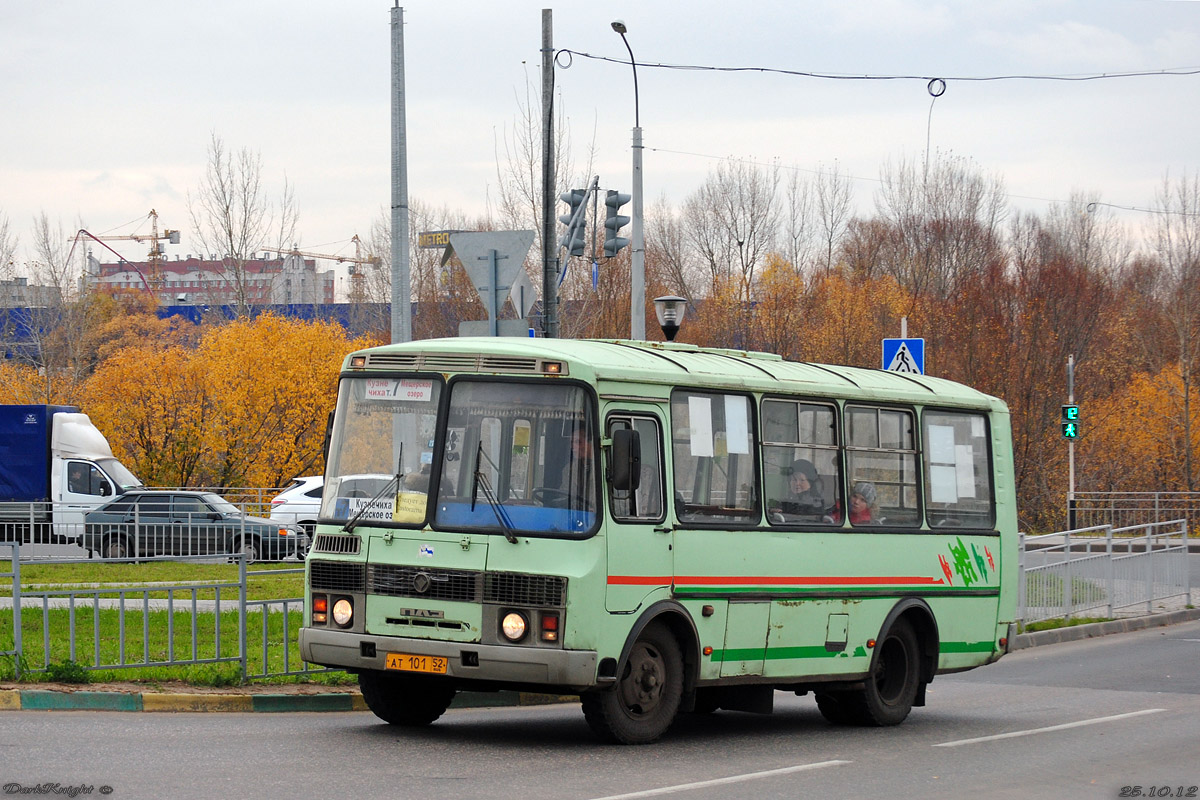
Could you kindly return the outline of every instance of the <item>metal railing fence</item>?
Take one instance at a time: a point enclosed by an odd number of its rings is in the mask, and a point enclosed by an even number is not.
[[[37,558],[37,565],[88,563],[102,569],[108,564],[193,563],[235,562],[236,577],[187,581],[117,581],[87,585],[31,585],[23,582],[21,543],[0,544],[9,550],[11,571],[0,573],[0,595],[10,587],[10,597],[0,596],[0,659],[9,658],[16,678],[25,673],[49,673],[67,661],[85,671],[236,663],[242,682],[257,678],[313,674],[330,670],[308,665],[299,658],[296,633],[303,620],[303,598],[248,600],[249,584],[256,576],[303,573],[303,568],[250,570],[244,552],[229,552],[216,559],[206,556],[104,558],[86,561],[81,556]]]
[[[1200,492],[1172,491],[1146,492],[1111,492],[1090,491],[1074,493],[1075,526],[1079,528],[1107,525],[1119,528],[1183,519],[1187,520],[1189,527],[1194,530],[1200,522]]]
[[[1185,518],[1116,528],[1110,525],[1099,525],[1038,536],[1021,535],[1020,556],[1021,575],[1018,602],[1018,617],[1025,623],[1097,612],[1111,618],[1120,612],[1132,610],[1141,613],[1153,613],[1155,604],[1178,597],[1186,605],[1192,604],[1188,562],[1188,524]]]

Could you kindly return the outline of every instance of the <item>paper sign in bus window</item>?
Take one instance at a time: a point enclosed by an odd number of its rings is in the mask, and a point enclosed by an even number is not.
[[[748,427],[748,417],[747,398],[739,395],[725,395],[726,451],[731,454],[750,454],[750,437]]]
[[[707,397],[688,396],[689,414],[690,451],[693,457],[712,457],[714,453],[713,424],[712,418],[711,399]]]

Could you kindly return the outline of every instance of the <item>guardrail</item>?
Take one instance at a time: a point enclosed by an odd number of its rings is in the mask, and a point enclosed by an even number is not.
[[[1109,525],[1119,528],[1183,519],[1193,528],[1200,522],[1200,492],[1172,491],[1146,492],[1113,492],[1083,491],[1074,493],[1075,525],[1080,527]]]
[[[0,636],[0,658],[10,658],[16,678],[29,673],[51,673],[67,662],[85,671],[236,663],[242,682],[255,678],[312,674],[330,670],[309,666],[299,658],[296,634],[303,620],[303,598],[248,600],[248,585],[255,576],[303,573],[303,566],[289,569],[250,570],[244,552],[229,552],[211,556],[184,556],[102,559],[87,562],[95,565],[157,562],[192,563],[236,562],[236,577],[175,582],[121,581],[110,584],[38,586],[23,583],[21,543],[0,544],[11,552],[11,570],[0,574],[0,591],[9,580],[12,599],[0,597]],[[81,563],[81,557],[37,558],[37,565]]]
[[[1188,562],[1188,526],[1186,518],[1116,528],[1110,525],[1100,525],[1032,537],[1021,535],[1020,557],[1021,575],[1018,603],[1018,617],[1026,623],[1099,611],[1110,618],[1119,612],[1144,606],[1144,613],[1152,613],[1155,604],[1178,597],[1187,605],[1192,604]]]

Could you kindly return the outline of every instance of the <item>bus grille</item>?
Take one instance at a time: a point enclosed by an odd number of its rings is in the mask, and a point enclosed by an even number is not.
[[[486,602],[534,606],[562,606],[565,601],[566,579],[562,577],[505,573],[492,573],[485,576],[484,597]]]
[[[566,579],[562,577],[505,573],[486,574],[474,572],[389,565],[368,565],[367,588],[368,593],[397,597],[426,598],[462,602],[480,602],[528,606],[561,606],[565,605]]]
[[[362,592],[365,587],[365,574],[364,565],[360,563],[350,563],[314,560],[309,560],[310,574],[310,585],[313,590],[319,590],[339,592]]]
[[[531,357],[444,353],[408,353],[400,354],[374,353],[367,356],[367,368],[413,371],[454,372],[496,372],[541,374],[542,370],[538,359]]]
[[[328,534],[323,533],[316,535],[311,551],[317,553],[324,553],[348,555],[357,555],[360,551],[361,541],[358,535]]]
[[[389,565],[368,565],[368,593],[397,597],[417,597],[452,601],[477,602],[480,596],[479,585],[480,573],[449,570],[426,569]]]

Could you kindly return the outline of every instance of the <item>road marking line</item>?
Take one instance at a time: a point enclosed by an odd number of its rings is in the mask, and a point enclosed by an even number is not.
[[[852,763],[844,760],[831,760],[826,761],[727,777],[705,781],[677,785],[642,791],[596,798],[593,800],[629,800],[633,798],[639,798],[650,797],[684,791],[752,780]]]
[[[964,745],[1025,736],[1042,733],[1056,731],[1114,721],[1161,712],[1167,709],[1156,708],[1105,717],[1083,720],[1075,722],[1040,728],[948,742],[931,745],[935,747],[955,747]]]

